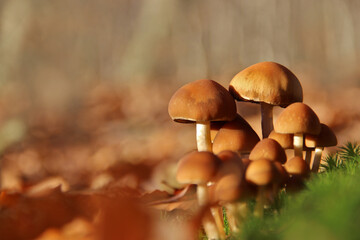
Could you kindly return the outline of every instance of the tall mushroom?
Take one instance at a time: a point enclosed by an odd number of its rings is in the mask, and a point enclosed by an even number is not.
[[[260,140],[258,136],[246,120],[239,115],[233,120],[224,124],[218,131],[213,142],[213,153],[217,154],[223,151],[228,150],[234,151],[242,154],[246,153],[247,155]]]
[[[186,84],[176,91],[169,102],[168,109],[169,114],[174,121],[182,123],[196,123],[196,135],[198,151],[211,151],[212,149],[210,134],[210,121],[230,121],[234,119],[236,115],[236,108],[235,101],[226,89],[218,83],[212,80],[202,79]]]
[[[275,123],[274,127],[276,132],[284,134],[294,134],[294,141],[293,143],[294,147],[295,155],[303,158],[302,154],[303,148],[303,134],[312,134],[316,135],[320,133],[321,127],[319,119],[315,112],[307,105],[303,103],[294,103],[285,108],[278,117]]]
[[[321,130],[319,134],[320,135],[306,135],[305,138],[305,146],[309,148],[315,148],[315,155],[312,162],[311,163],[310,168],[312,172],[318,172],[320,165],[321,158],[324,147],[329,147],[338,145],[337,144],[337,140],[336,136],[332,130],[326,125],[325,124],[321,124]]]
[[[289,69],[284,66],[274,62],[262,62],[253,65],[241,71],[231,80],[229,88],[230,93],[232,94],[234,98],[240,101],[248,101],[258,103],[260,103],[261,109],[261,121],[263,138],[266,138],[273,129],[273,111],[272,113],[273,106],[285,107],[295,102],[302,102],[303,98],[303,93],[301,85],[297,78]]]

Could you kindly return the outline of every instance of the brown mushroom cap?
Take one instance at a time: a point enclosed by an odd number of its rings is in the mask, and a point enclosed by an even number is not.
[[[232,151],[226,150],[227,151],[223,151],[218,154],[217,155],[221,162],[216,175],[215,180],[216,181],[226,175],[233,174],[237,175],[240,179],[242,177],[245,169],[241,158],[237,153]]]
[[[221,128],[226,122],[224,121],[214,121],[216,122],[211,122],[210,125],[210,131],[211,141],[213,142],[218,132]]]
[[[261,159],[256,160],[258,161],[252,161],[249,165],[246,171],[245,176],[246,181],[247,181],[258,186],[265,186],[271,183],[272,183],[273,180],[275,176],[275,170],[274,166],[270,160],[263,158]]]
[[[260,140],[256,133],[248,123],[248,122],[239,115],[233,120],[224,124],[220,129],[217,134],[213,142],[213,152],[216,154],[222,151],[227,150],[235,151],[240,152],[250,152],[252,149]]]
[[[215,175],[217,170],[220,163],[220,159],[215,155],[213,153],[204,151],[200,152],[195,151],[186,155],[180,159],[178,166],[177,173],[176,177],[179,183],[188,184],[204,184],[210,181]]]
[[[322,147],[327,147],[336,146],[337,144],[337,138],[333,131],[326,125],[325,124],[321,124],[321,130],[319,134],[320,135],[306,135],[305,138],[305,146],[309,148]]]
[[[278,117],[274,125],[274,130],[279,133],[288,134],[301,134],[299,133],[308,134],[314,134],[316,135],[320,133],[321,127],[319,119],[315,112],[307,105],[303,103],[294,103],[285,108]]]
[[[309,174],[310,170],[308,165],[306,163],[301,157],[295,156],[287,161],[284,166],[284,167],[289,174],[289,175],[301,177],[305,177]]]
[[[237,162],[241,162],[240,164],[242,164],[242,159],[241,159],[240,155],[236,152],[229,150],[225,150],[217,154],[218,158],[223,162],[227,162],[232,161]]]
[[[303,94],[301,84],[295,75],[288,69],[282,65],[274,62],[261,62],[248,67],[240,72],[231,80],[229,90],[235,99],[242,101],[263,102],[274,105],[285,107],[294,102],[302,102],[303,98]]]
[[[265,158],[272,161],[277,161],[281,163],[285,163],[286,161],[286,155],[284,150],[278,142],[274,140],[269,138],[265,138],[256,144],[249,156],[249,159],[255,161],[259,159]]]
[[[268,137],[269,138],[276,140],[282,147],[284,149],[292,149],[294,148],[293,143],[293,134],[284,134],[278,133],[273,130]]]
[[[218,201],[232,202],[238,199],[244,190],[244,184],[241,184],[243,179],[235,174],[229,174],[224,176],[216,182],[214,194],[214,198]]]
[[[236,108],[235,101],[226,89],[218,83],[212,80],[202,79],[186,84],[176,91],[169,102],[168,109],[169,114],[174,121],[186,123],[192,122],[223,121],[229,121],[235,118],[236,114]]]

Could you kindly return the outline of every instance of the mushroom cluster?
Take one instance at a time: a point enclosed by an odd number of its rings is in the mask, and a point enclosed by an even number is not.
[[[336,136],[329,127],[321,123],[315,112],[307,105],[303,103],[303,94],[301,84],[295,75],[287,68],[275,62],[262,62],[253,65],[239,72],[230,82],[229,91],[218,83],[212,80],[203,79],[186,84],[175,92],[170,100],[168,108],[169,114],[175,122],[184,123],[196,123],[197,150],[187,154],[179,160],[176,177],[179,183],[197,185],[197,201],[199,206],[204,209],[209,209],[209,214],[205,214],[202,221],[203,227],[209,239],[225,239],[222,211],[225,207],[231,231],[239,231],[242,220],[251,212],[247,205],[248,199],[254,199],[256,203],[253,211],[254,215],[262,217],[266,208],[273,204],[280,191],[292,192],[302,188],[306,179],[310,176],[310,172],[318,172],[323,148],[333,146],[337,144]],[[237,113],[235,101],[247,101],[260,104],[261,110],[262,140],[246,120]],[[274,105],[284,108],[274,124],[272,109]],[[292,151],[287,149],[293,149],[293,156],[288,159],[285,150]],[[315,153],[311,159],[313,150]]]

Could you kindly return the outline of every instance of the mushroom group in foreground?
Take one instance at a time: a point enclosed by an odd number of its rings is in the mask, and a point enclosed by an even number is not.
[[[222,213],[222,208],[227,211],[230,228],[233,232],[240,231],[241,219],[245,219],[250,210],[246,202],[251,199],[256,201],[254,215],[262,217],[266,208],[273,203],[280,192],[293,192],[304,187],[304,181],[309,177],[311,168],[315,173],[319,169],[322,148],[337,144],[336,137],[326,125],[321,125],[318,116],[308,105],[302,103],[303,95],[301,84],[295,75],[287,68],[277,63],[271,62],[263,62],[251,66],[238,73],[230,82],[229,91],[213,80],[202,79],[186,84],[175,92],[170,101],[168,109],[170,117],[176,122],[196,124],[197,151],[191,152],[180,159],[177,171],[177,179],[182,184],[197,184],[197,202],[201,209],[208,207],[208,212],[202,220],[204,229],[209,239],[226,239]],[[260,103],[263,139],[261,140],[248,122],[241,116],[237,112],[235,100],[255,102]],[[315,149],[315,155],[311,166],[303,159],[303,150],[309,151]],[[280,114],[274,125],[272,118],[272,106],[279,106],[285,108]],[[294,157],[288,159],[284,149],[294,149]],[[307,159],[312,155],[307,154]]]

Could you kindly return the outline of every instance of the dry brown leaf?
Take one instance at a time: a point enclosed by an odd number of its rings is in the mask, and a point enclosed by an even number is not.
[[[176,209],[185,210],[187,210],[185,211],[197,209],[198,207],[196,196],[196,189],[195,185],[189,185],[183,189],[176,191],[174,195],[168,198],[166,198],[155,200],[148,202],[148,205],[154,208],[159,210],[172,211]]]
[[[142,204],[135,199],[119,198],[114,199],[103,199],[100,204],[102,210],[97,227],[97,231],[99,239],[104,240],[116,240],[120,239],[135,240],[142,240],[151,239],[152,223],[151,216],[146,210]]]
[[[90,222],[85,219],[81,218],[77,218],[65,225],[60,229],[52,228],[50,228],[44,231],[36,240],[96,240],[94,232],[93,226]]]
[[[75,216],[75,212],[68,203],[63,193],[58,188],[49,193],[48,195],[34,198],[15,195],[16,201],[10,201],[10,204],[2,205],[0,217],[0,235],[4,239],[30,239],[35,237],[49,227],[59,227],[68,222]],[[9,196],[5,196],[5,203],[12,197],[9,193]]]

